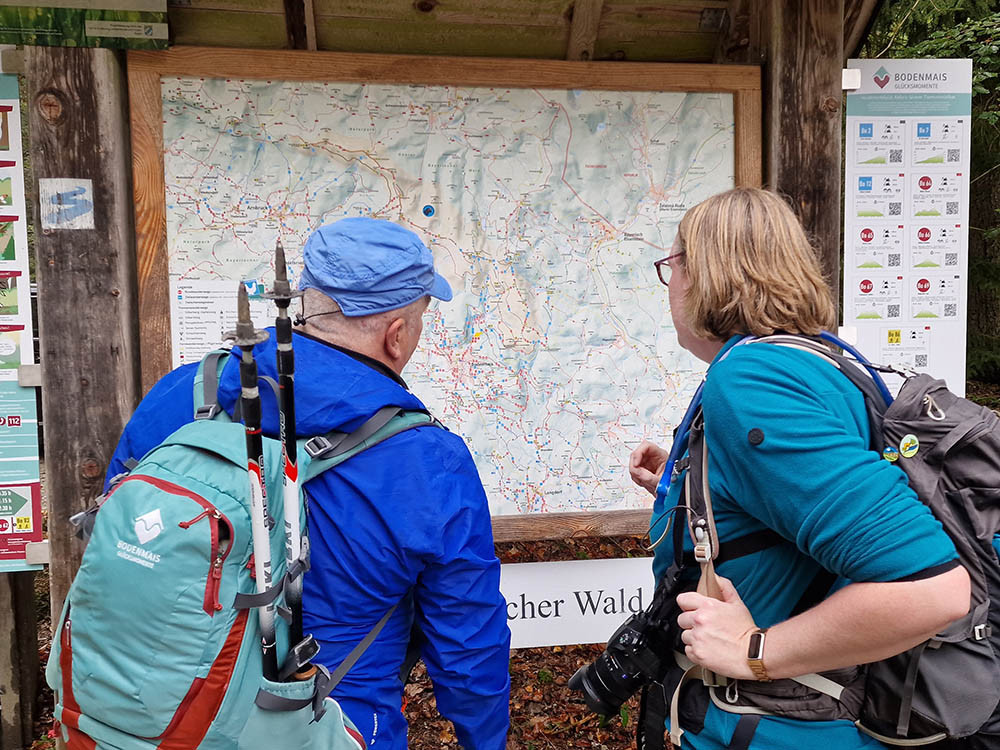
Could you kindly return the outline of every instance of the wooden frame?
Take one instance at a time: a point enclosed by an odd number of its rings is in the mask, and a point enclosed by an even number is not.
[[[137,261],[142,383],[145,391],[170,369],[171,350],[163,145],[161,76],[234,77],[248,79],[471,86],[515,86],[519,88],[581,89],[733,93],[734,100],[736,185],[760,186],[762,179],[761,110],[761,74],[757,66],[604,62],[431,57],[177,47],[165,52],[129,51],[128,71],[137,243]],[[648,509],[603,512],[541,514],[493,517],[494,536],[497,541],[644,534],[649,517]]]

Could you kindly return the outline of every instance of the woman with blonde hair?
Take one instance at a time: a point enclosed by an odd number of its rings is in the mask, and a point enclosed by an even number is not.
[[[655,263],[661,280],[667,286],[671,315],[680,345],[709,364],[701,400],[708,486],[720,554],[716,561],[720,577],[707,565],[701,587],[677,595],[683,654],[677,655],[670,688],[685,674],[705,678],[688,684],[674,707],[671,735],[682,747],[703,750],[730,748],[781,750],[882,748],[882,744],[856,729],[850,690],[836,700],[809,687],[817,673],[834,671],[842,683],[858,674],[854,666],[892,656],[922,642],[968,612],[970,581],[942,527],[911,490],[901,470],[869,449],[869,425],[862,395],[829,358],[800,347],[753,342],[747,338],[791,333],[813,337],[836,325],[836,309],[805,233],[788,205],[774,193],[742,187],[705,200],[685,214],[669,256]],[[666,532],[689,470],[685,451],[667,472],[669,452],[645,441],[629,456],[632,481],[656,496],[650,535],[657,544],[653,567],[658,581],[674,559],[673,543],[680,538],[691,551],[690,537]]]

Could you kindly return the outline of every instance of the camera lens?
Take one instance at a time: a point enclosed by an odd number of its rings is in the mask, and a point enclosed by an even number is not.
[[[642,673],[627,669],[620,663],[610,651],[606,651],[593,663],[582,667],[569,679],[568,688],[582,692],[587,705],[593,712],[607,716],[616,714],[622,705],[647,679]]]

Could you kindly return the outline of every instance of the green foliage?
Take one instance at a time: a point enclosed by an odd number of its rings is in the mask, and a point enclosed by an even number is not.
[[[1000,338],[970,331],[968,338],[967,367],[970,377],[988,383],[1000,383]],[[990,408],[998,408],[992,404]]]
[[[619,716],[623,727],[626,728],[629,726],[630,715],[628,707],[626,705],[622,705],[619,712]]]
[[[1000,11],[978,20],[969,20],[952,27],[933,32],[927,39],[905,50],[907,57],[968,58],[973,59],[973,179],[1000,163],[1000,82]]]
[[[544,669],[538,670],[537,676],[538,682],[542,684],[552,683],[554,679],[553,675],[551,671]]]

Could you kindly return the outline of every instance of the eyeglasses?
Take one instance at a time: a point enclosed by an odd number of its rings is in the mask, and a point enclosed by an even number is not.
[[[654,262],[654,263],[660,282],[668,287],[672,272],[672,267],[669,263],[671,260],[685,255],[686,251],[682,251],[670,255]]]

